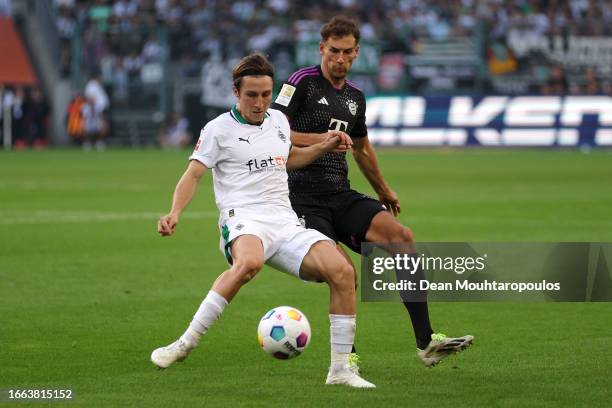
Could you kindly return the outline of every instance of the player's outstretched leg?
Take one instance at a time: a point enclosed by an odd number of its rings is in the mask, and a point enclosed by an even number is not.
[[[169,345],[155,349],[151,355],[151,360],[158,368],[166,368],[176,362],[183,361],[198,344],[200,339],[220,316],[229,302],[233,299],[242,286],[251,280],[263,266],[263,247],[260,239],[252,235],[244,235],[237,238],[232,245],[232,253],[234,260],[233,266],[219,276],[196,312],[188,328],[180,338]]]
[[[356,322],[355,315],[342,315],[330,314],[331,359],[330,368],[326,380],[326,384],[331,385],[338,384],[358,388],[375,388],[375,385],[365,380],[351,369],[349,362],[349,356],[354,338]]]
[[[166,368],[174,363],[183,361],[198,344],[201,336],[205,334],[212,325],[219,317],[229,302],[213,289],[207,295],[196,312],[190,325],[180,338],[167,346],[158,348],[153,351],[151,355],[151,360],[158,368]]]
[[[367,381],[350,369],[349,358],[354,341],[356,325],[355,284],[353,268],[342,257],[329,242],[319,241],[313,245],[303,261],[300,270],[301,277],[308,280],[323,280],[330,286],[330,306],[329,310],[331,353],[331,363],[325,384],[336,384],[359,388],[375,388],[375,385]]]
[[[448,356],[461,352],[470,346],[474,340],[474,336],[470,335],[454,338],[449,337],[441,333],[436,333],[431,335],[431,340],[427,346],[422,350],[417,348],[417,355],[421,362],[427,367],[432,367]]]
[[[440,333],[434,333],[430,323],[426,291],[418,291],[414,293],[400,293],[404,305],[410,316],[417,344],[417,355],[426,367],[432,367],[448,356],[466,349],[472,342],[474,337],[470,335],[457,338],[450,338]],[[387,251],[392,254],[405,254],[409,256],[416,256],[416,250],[413,232],[401,224],[388,212],[379,212],[372,220],[366,235],[366,241],[382,244],[387,247]],[[397,270],[398,279],[413,279],[417,281],[425,278],[423,269],[419,266],[416,271]]]
[[[151,360],[159,369],[164,369],[176,362],[180,362],[184,360],[195,346],[195,345],[183,339],[186,336],[182,336],[179,339],[167,346],[158,348],[153,351],[151,355]]]
[[[360,357],[357,352],[355,345],[353,345],[351,351],[349,355],[349,367],[355,374],[360,375]],[[358,284],[357,276],[354,265],[351,258],[346,252],[341,245],[337,244],[336,248],[338,251],[349,264],[353,268],[353,272],[355,279],[355,290],[357,290]]]

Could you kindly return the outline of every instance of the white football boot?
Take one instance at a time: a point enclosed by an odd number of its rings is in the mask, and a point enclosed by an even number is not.
[[[433,367],[445,358],[453,354],[461,352],[471,345],[474,339],[474,336],[468,335],[456,338],[452,338],[440,333],[431,334],[432,339],[424,350],[417,349],[417,356],[426,367]]]
[[[336,384],[343,385],[356,388],[376,388],[375,385],[367,381],[355,373],[347,363],[341,368],[330,368],[326,381],[326,385],[332,385]]]
[[[194,347],[191,343],[190,343],[180,338],[168,346],[158,348],[153,351],[151,355],[151,361],[160,368],[167,368],[175,362],[183,361],[189,354]]]
[[[349,354],[348,365],[350,370],[354,373],[359,376],[360,374],[360,365],[359,367],[360,361],[360,356],[356,353],[353,352]]]

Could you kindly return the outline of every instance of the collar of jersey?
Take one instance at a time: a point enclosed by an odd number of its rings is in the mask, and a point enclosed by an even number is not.
[[[345,88],[346,84],[346,80],[342,87],[338,88],[326,78],[325,77],[323,74],[322,70],[321,65],[317,65],[318,72],[321,78],[329,84],[331,88],[338,92],[342,91]]]
[[[242,124],[245,124],[253,126],[262,126],[249,123],[236,108],[236,105],[234,105],[231,110],[230,113],[233,118],[238,122]],[[270,117],[270,115],[267,111],[265,114],[264,120]]]

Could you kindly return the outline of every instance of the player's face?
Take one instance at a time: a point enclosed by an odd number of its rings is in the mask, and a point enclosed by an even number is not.
[[[271,104],[272,98],[273,81],[270,76],[246,76],[241,79],[240,90],[234,89],[234,93],[238,98],[238,110],[241,114],[249,123],[256,124],[260,124],[264,121],[265,114]]]
[[[324,42],[320,42],[320,52],[322,56],[322,64],[324,68],[329,74],[333,81],[336,81],[345,79],[351,67],[359,52],[359,47],[353,34],[341,37],[330,37]]]

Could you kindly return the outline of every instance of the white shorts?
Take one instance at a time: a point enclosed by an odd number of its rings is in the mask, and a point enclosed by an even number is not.
[[[263,209],[257,213],[236,210],[235,216],[220,220],[221,237],[220,242],[220,250],[226,257],[228,263],[232,263],[230,246],[232,241],[242,235],[255,235],[262,241],[264,252],[264,261],[267,265],[300,278],[299,272],[303,259],[307,254],[313,244],[319,241],[326,241],[335,246],[335,242],[317,230],[305,228],[300,222],[296,214],[292,210],[279,212],[277,208],[269,211]]]

